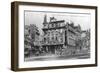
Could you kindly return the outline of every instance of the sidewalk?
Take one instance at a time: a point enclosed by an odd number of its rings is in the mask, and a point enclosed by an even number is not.
[[[91,56],[88,54],[82,54],[70,55],[59,55],[53,54],[49,54],[45,56],[34,56],[26,58],[25,57],[25,61],[39,61],[52,60],[57,60],[60,59],[58,60],[67,59],[80,59],[89,58]]]
[[[39,56],[33,56],[26,58],[25,57],[25,61],[29,61],[39,59],[51,58],[55,58],[60,56],[53,54],[54,55],[49,54],[51,55]]]

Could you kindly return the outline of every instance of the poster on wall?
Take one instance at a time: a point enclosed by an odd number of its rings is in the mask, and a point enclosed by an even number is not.
[[[12,2],[11,5],[11,50],[11,69],[14,71],[18,71],[35,70],[54,69],[65,68],[84,67],[97,66],[97,7],[95,6],[86,6],[78,5],[58,4],[41,3],[25,2]]]

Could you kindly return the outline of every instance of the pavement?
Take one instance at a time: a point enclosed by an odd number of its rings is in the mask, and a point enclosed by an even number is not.
[[[66,55],[68,56],[64,55],[59,55],[51,54],[53,55],[40,56],[33,56],[26,58],[25,57],[25,61],[42,61],[53,60],[57,60],[70,59],[85,59],[90,58],[90,54],[86,54],[78,55],[68,55],[70,56]]]

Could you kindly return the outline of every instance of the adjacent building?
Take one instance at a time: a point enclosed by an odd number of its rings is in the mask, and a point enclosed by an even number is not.
[[[90,29],[88,30],[82,31],[81,38],[82,36],[82,46],[83,50],[90,51]]]

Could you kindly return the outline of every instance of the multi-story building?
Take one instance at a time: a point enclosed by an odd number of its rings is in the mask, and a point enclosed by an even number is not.
[[[78,51],[77,50],[81,49],[81,29],[80,25],[76,26],[75,26],[73,22],[69,22],[71,23],[67,22],[66,24],[65,33],[65,42],[66,50],[65,48],[66,54],[70,53],[68,54],[74,54]]]
[[[60,49],[63,45],[65,40],[64,39],[65,35],[64,37],[65,33],[64,35],[64,28],[63,30],[65,22],[64,20],[57,20],[53,17],[50,18],[50,23],[49,21],[48,23],[46,18],[47,18],[45,15],[43,25],[44,25],[43,29],[44,35],[43,39],[44,43],[43,46],[46,52],[56,53],[55,52],[55,50]]]
[[[48,23],[47,21],[47,17],[45,14],[44,18],[43,27],[44,36],[43,39],[44,43],[43,46],[45,51],[47,52],[56,53],[56,51],[60,51],[61,53],[62,49],[66,49],[63,51],[69,51],[70,50],[72,52],[76,50],[76,47],[80,46],[79,43],[78,44],[80,37],[81,39],[80,33],[81,35],[81,29],[79,25],[78,26],[74,26],[74,25],[73,21],[72,23],[67,22],[64,20],[57,20],[56,18],[52,17],[50,17],[50,21]]]

